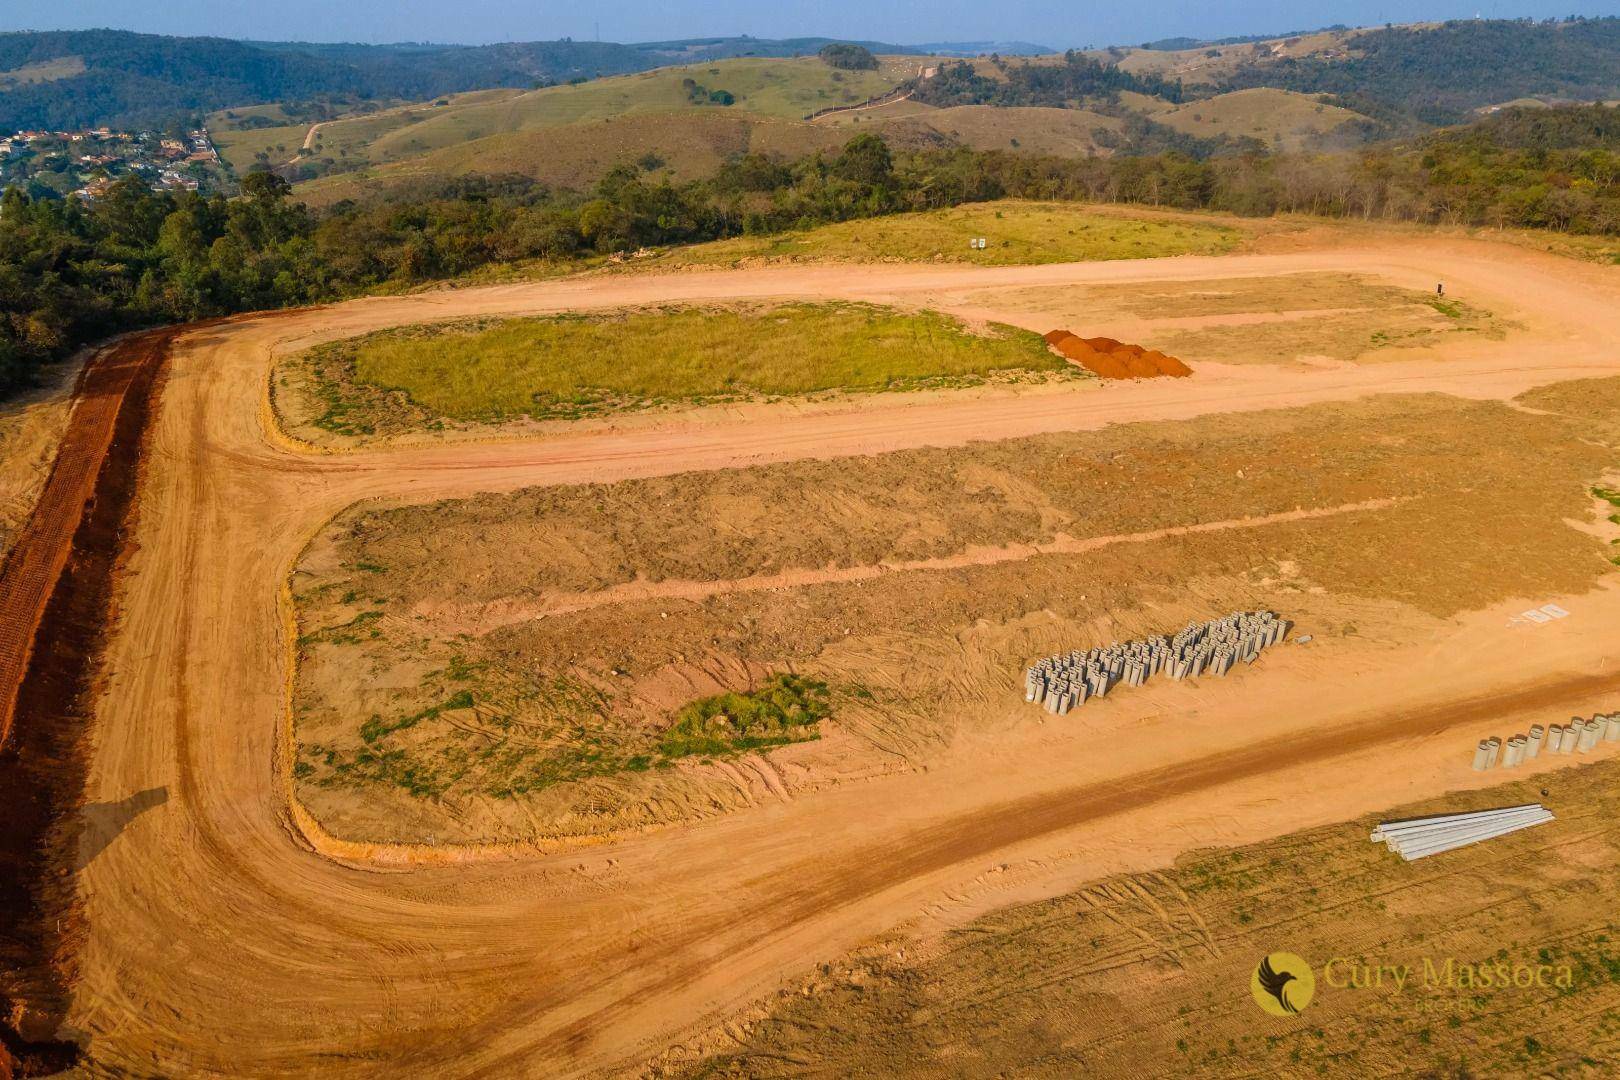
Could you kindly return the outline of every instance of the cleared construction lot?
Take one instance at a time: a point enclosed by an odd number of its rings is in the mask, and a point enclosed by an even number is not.
[[[697,817],[835,781],[926,764],[968,735],[989,738],[1031,716],[1017,686],[1030,657],[1179,627],[1196,615],[1260,606],[1289,611],[1325,657],[1370,638],[1385,650],[1423,640],[1444,618],[1516,596],[1577,594],[1614,569],[1593,537],[1563,522],[1593,515],[1588,485],[1610,465],[1608,453],[1583,441],[1579,419],[1428,394],[868,456],[538,490],[427,505],[354,507],[321,531],[292,574],[299,610],[298,793],[331,832],[365,840],[489,842],[602,834]],[[753,690],[777,672],[808,674],[832,687],[831,717],[763,757],[740,726],[719,754],[668,745],[679,709],[720,692]],[[1073,718],[1076,737],[1131,738],[1141,704],[1128,695]],[[1183,686],[1163,708],[1203,730],[1199,690]],[[1266,679],[1259,668],[1243,680],[1263,703]],[[1620,381],[1597,391],[1620,400]]]
[[[366,1075],[633,1072],[696,1037],[670,1066],[737,1052],[745,1074],[793,1039],[794,1012],[720,1040],[703,1036],[855,948],[893,939],[926,985],[956,926],[1027,927],[1028,956],[1047,954],[1026,908],[975,925],[989,911],[1082,890],[1104,922],[1132,927],[1130,882],[1198,849],[1235,849],[1421,800],[1497,802],[1500,776],[1468,769],[1479,737],[1612,704],[1620,685],[1620,589],[1614,585],[1603,486],[1617,454],[1617,288],[1602,269],[1480,244],[1402,242],[1263,255],[1027,267],[793,267],[518,285],[386,299],[194,329],[174,350],[109,645],[88,794],[104,807],[161,789],[137,814],[99,816],[85,847],[76,989],[65,1019],[101,1073]],[[316,453],[273,425],[273,365],[321,343],[423,322],[765,300],[861,301],[1021,327],[1110,333],[1065,311],[987,301],[1017,291],[1171,286],[1330,272],[1417,294],[1439,281],[1503,333],[1449,333],[1382,363],[1206,363],[1190,379],[968,388],[740,404],[512,437]],[[1256,605],[1278,609],[1313,635],[1212,686],[1153,684],[1055,721],[1020,700],[1028,660]],[[1014,1042],[1068,1053],[1077,1030],[1085,1064],[1133,1046],[1108,1040],[1104,1014],[1140,1001],[1161,1034],[1184,1002],[1239,1039],[1250,948],[1273,915],[1254,907],[1250,940],[1205,907],[1267,886],[1258,873],[1192,904],[1220,958],[1180,945],[1181,973],[1124,952],[1119,983],[1061,983],[1063,1011],[1022,1021],[1008,1001],[1006,1031],[1061,1027],[1042,1039],[984,1039],[985,1071],[1018,1067]],[[686,706],[798,675],[780,745],[686,749],[667,737]],[[1359,945],[1360,907],[1324,891],[1320,937],[1264,941],[1272,949]],[[1330,865],[1377,875],[1364,831],[1307,832]],[[1326,996],[1303,1020],[1335,1038],[1382,1015]],[[1547,934],[1590,935],[1596,902],[1539,912]],[[1572,616],[1546,628],[1511,625],[1513,613],[1556,599]],[[1050,938],[1058,955],[1106,955],[1102,931]],[[1524,843],[1566,842],[1583,818],[1552,795],[1560,820]],[[1188,1040],[1213,1072],[1240,1072],[1249,1059]],[[895,1038],[895,1072],[940,1064]],[[887,1019],[849,1008],[850,1031],[882,1032]],[[1452,865],[1487,870],[1500,849],[1458,854]],[[1562,762],[1541,762],[1535,784],[1563,789]],[[817,1042],[805,1059],[838,1071],[837,1047]],[[1447,911],[1455,926],[1489,934],[1475,914]],[[1567,865],[1606,866],[1597,847]]]

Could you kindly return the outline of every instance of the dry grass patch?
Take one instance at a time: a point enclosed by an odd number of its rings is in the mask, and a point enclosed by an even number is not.
[[[703,244],[670,252],[654,265],[728,265],[756,260],[878,262],[943,261],[990,265],[1018,265],[1165,257],[1188,254],[1213,255],[1234,251],[1246,237],[1237,226],[1184,217],[1104,211],[1081,204],[1031,202],[1011,200],[841,223],[766,237],[746,237]],[[969,238],[983,237],[989,242],[984,250],[969,249]]]

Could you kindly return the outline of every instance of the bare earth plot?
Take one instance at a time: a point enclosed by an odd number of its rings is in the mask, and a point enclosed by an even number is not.
[[[1481,340],[1498,341],[1517,327],[1481,305],[1456,295],[1436,295],[1435,291],[1404,288],[1350,273],[1324,272],[1261,278],[1184,281],[1146,287],[1109,285],[1080,289],[1046,288],[1000,291],[982,297],[986,307],[1061,315],[1061,325],[1092,328],[1076,332],[1112,336],[1143,343],[1198,364],[1307,364],[1319,366],[1390,361],[1448,344],[1467,350]]]
[[[177,345],[155,430],[96,719],[89,800],[111,806],[161,788],[162,804],[90,831],[80,878],[86,933],[65,1034],[82,1042],[92,1072],[129,1075],[557,1075],[627,1070],[898,925],[936,931],[1118,874],[1159,870],[1190,849],[1240,846],[1495,782],[1468,770],[1465,748],[1482,736],[1620,703],[1620,593],[1608,568],[1608,510],[1588,492],[1613,467],[1618,287],[1600,268],[1483,244],[1410,242],[1213,258],[1023,267],[813,266],[572,280],[390,298],[193,329]],[[274,430],[267,390],[277,356],[393,326],[469,318],[784,298],[888,303],[1047,330],[1062,312],[989,307],[983,297],[1010,290],[1180,283],[1329,272],[1419,291],[1442,279],[1469,305],[1522,328],[1370,364],[1208,365],[1191,379],[1022,391],[876,396],[826,409],[774,404],[526,439],[314,454]],[[648,755],[685,704],[792,667],[827,684],[831,707],[814,740],[604,775],[596,801],[573,800],[574,780],[496,796],[490,787],[554,754],[576,735],[526,689],[559,675],[613,690],[602,754]],[[1146,687],[1055,723],[1005,697],[1016,659],[1269,599],[1319,632],[1219,685]],[[423,763],[503,733],[525,756],[509,775],[478,761],[436,797],[336,766],[358,761],[371,711],[373,743]],[[1555,599],[1572,614],[1547,628],[1509,625],[1515,612]],[[649,803],[637,783],[689,782],[686,805]],[[662,825],[603,843],[603,823]],[[1198,992],[1234,1009],[1214,976]],[[928,482],[885,482],[922,464]],[[332,640],[337,622],[376,615]]]
[[[927,762],[963,732],[1000,732],[1028,715],[1016,686],[1029,657],[1178,627],[1197,614],[1263,606],[1288,610],[1324,641],[1376,634],[1387,645],[1417,637],[1437,619],[1508,596],[1580,592],[1609,568],[1591,537],[1562,523],[1591,513],[1586,486],[1612,462],[1581,442],[1578,425],[1493,404],[1405,397],[933,450],[527,492],[419,507],[354,509],[322,531],[293,574],[301,638],[297,729],[301,799],[332,833],[369,840],[500,842],[611,832],[709,814],[789,791]],[[832,717],[787,749],[755,754],[740,742],[713,756],[667,744],[678,710],[697,698],[759,685],[773,672],[805,673],[832,687]],[[1116,732],[1112,702],[1088,710],[1085,730]],[[1197,692],[1176,710],[1195,723]]]

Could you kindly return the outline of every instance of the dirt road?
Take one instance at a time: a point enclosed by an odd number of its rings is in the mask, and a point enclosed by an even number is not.
[[[1620,661],[1602,643],[1620,623],[1620,592],[1566,601],[1577,616],[1533,638],[1502,631],[1498,612],[1466,620],[1432,650],[1422,680],[1313,665],[1307,649],[1268,671],[1267,696],[1225,706],[1245,723],[1187,744],[1151,743],[1099,763],[1069,728],[1045,727],[993,748],[967,747],[947,766],[753,809],[710,823],[586,850],[451,862],[326,844],[290,803],[284,770],[289,657],[278,591],[305,539],[333,514],[361,497],[415,499],[897,448],[1395,393],[1436,392],[1504,399],[1538,383],[1620,372],[1620,285],[1608,271],[1510,249],[1455,243],[1233,258],[1004,269],[873,267],[611,278],[424,294],[200,328],[178,341],[152,446],[98,721],[80,878],[88,930],[67,1035],[84,1040],[93,1067],[126,1075],[563,1075],[630,1065],[792,973],[888,927],[1165,861],[1189,847],[1252,840],[1479,781],[1454,751],[1459,732],[1475,733],[1482,719],[1547,708],[1588,709],[1594,696],[1620,691]],[[1265,274],[1348,269],[1431,289],[1436,278],[1543,333],[1433,359],[1327,371],[1211,370],[1196,378],[1059,394],[906,401],[899,394],[837,412],[784,412],[777,418],[544,439],[317,456],[266,431],[265,379],[275,351],[406,321],[715,297],[811,296],[922,302],[967,311],[987,287]],[[984,871],[1006,863],[1019,869],[987,885]]]

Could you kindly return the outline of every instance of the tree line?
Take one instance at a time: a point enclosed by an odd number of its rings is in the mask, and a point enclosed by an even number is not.
[[[269,172],[248,175],[239,199],[153,191],[137,178],[123,179],[95,203],[30,196],[15,187],[0,197],[0,395],[26,384],[43,365],[88,341],[132,327],[333,300],[375,289],[457,277],[493,264],[540,260],[561,262],[598,254],[810,227],[818,224],[1009,197],[1117,202],[1260,215],[1289,212],[1620,235],[1620,130],[1616,110],[1596,106],[1520,116],[1516,109],[1475,128],[1357,153],[1298,155],[1232,154],[1201,159],[1178,151],[1102,158],[1059,158],[955,147],[895,155],[878,135],[859,134],[838,151],[786,162],[755,154],[733,158],[712,178],[673,185],[629,164],[612,170],[588,192],[555,190],[525,178],[471,177],[424,184],[315,212],[293,199],[287,183]]]

